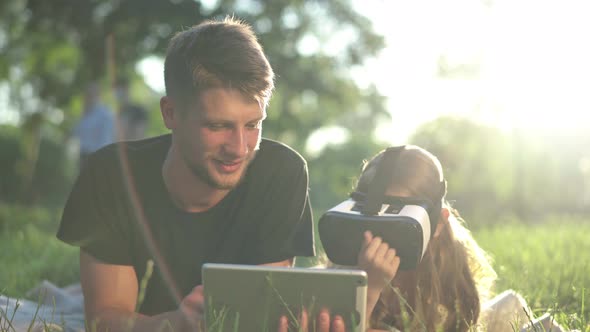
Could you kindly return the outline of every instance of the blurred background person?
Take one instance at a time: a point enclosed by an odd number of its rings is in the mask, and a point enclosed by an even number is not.
[[[115,137],[114,132],[114,117],[112,112],[108,106],[102,102],[100,86],[95,81],[87,86],[84,97],[84,111],[82,116],[74,128],[73,134],[79,142],[79,164],[81,168],[89,155],[104,146],[113,142]]]
[[[117,80],[114,93],[118,104],[118,115],[117,119],[118,123],[118,139],[123,140],[137,140],[145,137],[148,121],[148,117],[147,110],[142,106],[131,101],[129,87],[130,82],[126,77],[122,77]]]

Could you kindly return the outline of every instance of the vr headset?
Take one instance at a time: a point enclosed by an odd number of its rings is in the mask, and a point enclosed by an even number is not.
[[[363,233],[368,230],[375,236],[381,237],[391,248],[395,248],[397,254],[400,258],[400,270],[406,270],[415,269],[425,253],[429,241],[434,234],[441,210],[442,199],[435,202],[422,198],[386,196],[385,192],[390,182],[395,165],[400,153],[406,146],[389,147],[384,153],[382,159],[379,163],[376,173],[369,186],[368,193],[353,192],[348,199],[329,210],[320,218],[318,226],[321,241],[328,258],[334,263],[340,265],[353,266],[357,264],[357,258],[363,242]],[[446,183],[443,179],[440,184],[441,198],[446,190]]]

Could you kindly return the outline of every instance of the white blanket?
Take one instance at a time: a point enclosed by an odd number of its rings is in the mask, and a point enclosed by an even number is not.
[[[56,331],[71,332],[84,332],[84,319],[83,298],[79,284],[75,284],[64,288],[60,288],[48,281],[44,281],[26,294],[26,299],[15,299],[0,295],[0,331],[15,332],[27,331],[42,332]]]

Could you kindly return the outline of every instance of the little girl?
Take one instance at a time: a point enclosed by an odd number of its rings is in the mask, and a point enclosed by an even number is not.
[[[527,308],[526,303],[518,294],[508,291],[488,302],[496,275],[486,254],[479,246],[465,226],[458,212],[446,202],[446,184],[440,162],[434,155],[424,149],[414,146],[405,146],[400,152],[394,164],[385,195],[426,199],[434,203],[439,202],[441,207],[436,228],[421,261],[414,270],[398,271],[400,260],[393,248],[369,232],[364,233],[364,241],[358,257],[358,266],[368,273],[367,315],[369,331],[470,331],[477,330],[494,332],[513,331],[512,325],[517,319],[522,323],[528,322],[523,308]],[[384,154],[384,150],[364,165],[355,191],[366,194]],[[537,324],[551,325],[551,321],[546,318]],[[552,331],[560,331],[556,325],[552,323]]]

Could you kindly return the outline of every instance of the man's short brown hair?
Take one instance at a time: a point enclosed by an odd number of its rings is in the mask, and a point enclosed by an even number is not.
[[[219,87],[235,89],[241,92],[244,96],[257,102],[263,107],[267,105],[274,89],[274,73],[251,27],[247,24],[232,17],[227,17],[221,21],[209,20],[178,33],[171,39],[167,52],[164,71],[166,92],[168,96],[186,105],[193,102],[196,95],[206,89]]]

